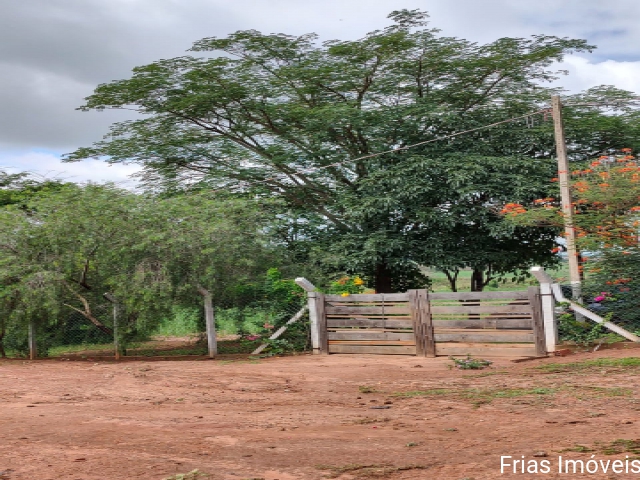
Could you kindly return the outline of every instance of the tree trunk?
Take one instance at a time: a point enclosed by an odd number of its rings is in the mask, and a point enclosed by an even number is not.
[[[376,293],[394,293],[392,286],[392,278],[391,273],[387,267],[386,263],[381,263],[376,266],[375,279],[375,289]]]
[[[450,286],[452,292],[457,292],[457,279],[459,274],[459,270],[457,268],[452,275],[451,272],[447,270],[444,270],[445,275],[446,275],[449,282]]]
[[[485,284],[483,270],[476,268],[474,268],[472,272],[471,283],[470,287],[472,292],[482,292],[484,288]]]

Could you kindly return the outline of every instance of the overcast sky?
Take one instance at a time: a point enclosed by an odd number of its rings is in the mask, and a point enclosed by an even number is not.
[[[443,29],[443,34],[483,42],[506,36],[526,36],[539,33],[585,39],[599,47],[593,54],[568,57],[563,67],[571,72],[558,83],[574,92],[605,83],[640,93],[640,0],[418,0],[39,0],[0,0],[0,168],[32,171],[75,181],[123,180],[136,169],[132,166],[110,166],[98,161],[61,165],[60,155],[100,139],[112,122],[126,118],[124,112],[80,112],[75,110],[99,83],[127,77],[132,68],[155,60],[183,55],[195,40],[209,36],[224,36],[237,30],[254,29],[267,33],[279,32],[293,34],[317,32],[323,40],[337,38],[358,38],[367,32],[388,25],[387,14],[394,10],[419,8],[431,14],[431,26]]]

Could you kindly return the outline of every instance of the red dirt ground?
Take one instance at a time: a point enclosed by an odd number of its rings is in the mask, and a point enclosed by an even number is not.
[[[578,362],[595,358],[632,356],[635,351],[608,351],[517,363],[498,358],[491,369],[479,371],[449,370],[450,359],[383,356],[299,356],[261,360],[129,362],[117,363],[50,360],[36,361],[0,361],[0,479],[15,480],[160,480],[196,469],[215,479],[311,480],[324,478],[355,479],[425,479],[566,478],[619,479],[640,477],[632,474],[557,474],[557,455],[569,458],[614,460],[634,455],[635,444],[611,452],[611,441],[640,439],[640,404],[637,381],[640,367],[615,368],[599,367],[555,373],[536,368],[543,364]],[[534,454],[546,455],[556,474],[500,474],[500,454],[533,459]],[[397,396],[402,392],[423,391],[421,396]]]

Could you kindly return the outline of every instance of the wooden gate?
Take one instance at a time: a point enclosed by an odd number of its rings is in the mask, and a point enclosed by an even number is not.
[[[423,356],[449,355],[508,356],[522,357],[546,355],[544,330],[541,312],[539,288],[531,286],[527,291],[494,292],[430,293],[425,290],[412,290],[406,293],[383,294],[333,295],[316,294],[319,350],[324,353],[405,354]]]

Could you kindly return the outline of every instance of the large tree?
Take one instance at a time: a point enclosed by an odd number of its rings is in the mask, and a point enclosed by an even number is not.
[[[143,165],[146,184],[155,189],[202,182],[209,187],[280,197],[302,220],[295,229],[313,225],[302,237],[321,245],[328,264],[368,276],[380,293],[422,284],[420,265],[436,265],[448,247],[442,240],[470,230],[485,240],[466,241],[466,256],[442,268],[471,266],[485,272],[494,261],[470,262],[471,257],[484,258],[484,247],[493,247],[491,232],[496,232],[495,196],[506,198],[509,185],[522,185],[533,173],[511,168],[515,162],[531,162],[534,173],[547,175],[554,144],[550,127],[539,122],[513,123],[406,150],[398,149],[541,109],[552,91],[540,85],[557,77],[550,67],[568,53],[592,49],[585,41],[541,35],[526,38],[503,38],[484,45],[442,35],[427,26],[425,12],[401,10],[391,13],[392,25],[357,40],[319,42],[315,34],[297,36],[240,31],[223,38],[206,38],[196,42],[191,50],[208,55],[201,58],[191,56],[162,60],[135,69],[131,78],[100,85],[81,109],[129,108],[142,113],[143,118],[114,125],[105,140],[67,155],[68,162],[97,156],[113,163],[132,162]],[[610,146],[605,134],[596,137],[590,128],[576,144],[576,150],[592,152]],[[513,230],[511,236],[524,235],[515,243],[526,244],[535,257],[548,250],[549,232],[544,233],[541,241],[532,241],[531,232]],[[477,187],[487,165],[507,182],[493,189],[494,183]],[[473,219],[450,206],[466,205],[475,194]],[[430,176],[415,174],[418,165],[437,167]],[[625,93],[606,91],[592,95],[625,97]],[[539,196],[541,192],[519,190],[516,196]],[[456,161],[462,175],[443,167]],[[602,124],[602,116],[590,110],[588,114]],[[451,188],[466,191],[466,195],[451,194]],[[522,250],[500,254],[522,256]],[[481,189],[470,194],[468,184]],[[406,194],[417,189],[417,197]],[[488,218],[490,225],[478,224]]]

